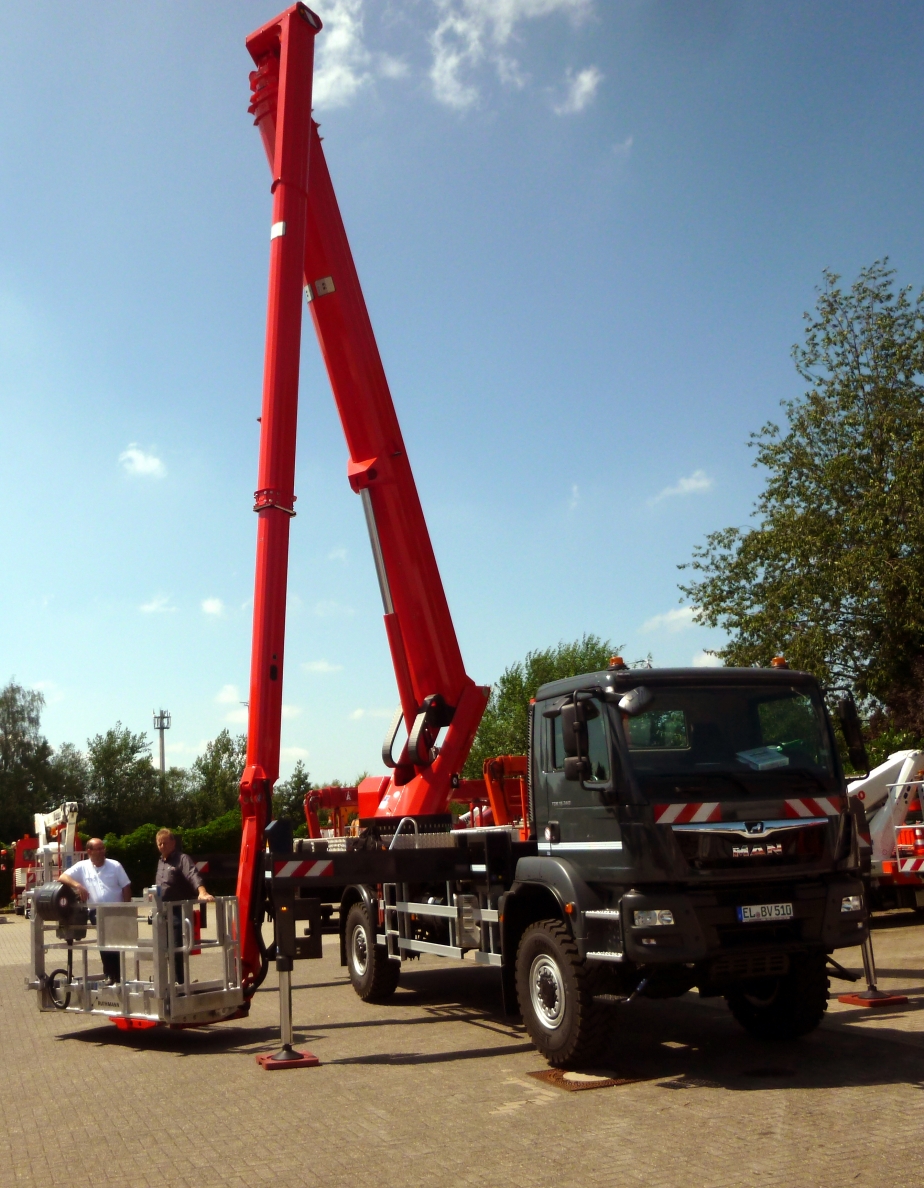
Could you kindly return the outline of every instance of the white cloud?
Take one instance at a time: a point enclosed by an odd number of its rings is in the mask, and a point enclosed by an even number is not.
[[[170,605],[170,596],[163,594],[156,594],[151,600],[143,604],[138,609],[144,613],[171,613],[176,611],[176,607]]]
[[[33,687],[44,695],[46,705],[52,705],[57,704],[64,700],[64,693],[60,686],[55,682],[50,680],[39,681],[34,683]]]
[[[676,633],[694,625],[693,618],[695,611],[694,607],[688,606],[673,609],[661,614],[656,615],[648,619],[642,626],[641,631],[666,630],[671,633]]]
[[[571,494],[569,502],[569,510],[572,511],[576,510],[579,504],[580,500],[579,488],[577,484],[573,484],[571,490]]]
[[[376,719],[391,719],[394,711],[386,709],[372,709],[358,708],[351,712],[349,716],[351,720],[360,720],[365,718]]]
[[[524,86],[524,79],[517,60],[506,51],[521,22],[560,13],[579,19],[591,11],[591,0],[435,0],[439,17],[437,25],[430,37],[433,60],[429,74],[437,101],[459,110],[467,108],[478,102],[478,88],[465,77],[485,63],[494,67],[502,83],[518,87]]]
[[[290,746],[286,747],[282,747],[280,751],[280,758],[286,761],[296,761],[300,759],[305,760],[309,758],[309,751],[304,748],[296,746]]]
[[[676,484],[665,488],[648,502],[654,504],[666,498],[703,492],[712,488],[714,481],[703,469],[695,470],[690,476],[680,478]]]
[[[216,597],[211,597],[203,600],[201,604],[201,608],[204,613],[215,616],[222,616],[224,609],[223,601]]]
[[[313,609],[313,613],[319,617],[351,616],[355,613],[352,608],[343,605],[333,600],[321,600],[314,605]]]
[[[283,720],[292,720],[298,717],[302,712],[301,707],[284,703],[281,709],[281,715]]]
[[[239,725],[247,725],[248,721],[248,711],[246,707],[242,706],[240,708],[232,710],[226,713],[225,720],[229,723]]]
[[[169,732],[165,739],[165,754],[168,759],[181,758],[189,759],[194,758],[203,752],[207,743],[204,742],[197,746],[181,741],[171,741]]]
[[[317,64],[313,85],[313,105],[319,109],[330,109],[348,104],[377,77],[393,81],[407,77],[410,69],[404,60],[386,53],[371,54],[364,41],[364,0],[317,0],[315,7],[324,24],[324,33],[316,42]]]
[[[348,104],[371,79],[371,55],[363,42],[363,0],[320,0],[315,6],[324,26],[323,34],[316,41],[317,64],[314,76],[312,98],[314,107],[328,109]]]
[[[346,561],[348,556],[347,549],[341,546],[330,551],[327,555],[327,560],[333,560]]]
[[[215,701],[220,704],[230,704],[234,705],[239,704],[242,700],[237,686],[233,684],[225,684],[216,696]]]
[[[561,115],[576,114],[582,111],[592,102],[604,75],[596,66],[591,66],[575,73],[569,68],[565,75],[566,93],[564,99],[553,108],[556,114]]]
[[[401,59],[383,53],[378,55],[376,60],[379,74],[383,77],[394,81],[408,76],[409,70],[407,63]]]
[[[719,657],[705,651],[701,651],[693,656],[691,662],[694,667],[719,667],[723,666],[723,662]]]
[[[625,140],[613,146],[613,152],[616,157],[621,158],[628,158],[631,152],[634,143],[632,135],[628,135]]]
[[[118,460],[127,474],[135,476],[162,478],[166,475],[166,468],[163,462],[152,452],[145,452],[135,443],[130,443],[126,450],[121,453]]]
[[[315,661],[305,662],[300,666],[307,672],[323,674],[329,674],[343,670],[343,665],[330,663],[325,659]]]

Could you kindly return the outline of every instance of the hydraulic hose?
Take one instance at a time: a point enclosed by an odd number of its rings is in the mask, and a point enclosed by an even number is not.
[[[72,979],[73,955],[73,940],[67,940],[67,968],[54,970],[47,976],[47,983],[52,1003],[56,1009],[65,1010],[69,1005],[71,997],[70,986]],[[57,996],[56,979],[62,975],[66,978],[67,992],[64,996],[63,1001],[59,1001]]]

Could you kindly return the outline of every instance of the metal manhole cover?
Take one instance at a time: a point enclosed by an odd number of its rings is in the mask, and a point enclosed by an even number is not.
[[[531,1077],[570,1092],[606,1088],[640,1082],[644,1078],[634,1077],[624,1078],[557,1069],[549,1069],[528,1073]]]
[[[660,1082],[658,1087],[673,1090],[682,1090],[694,1088],[723,1088],[720,1083],[708,1078],[683,1074],[673,1080]]]

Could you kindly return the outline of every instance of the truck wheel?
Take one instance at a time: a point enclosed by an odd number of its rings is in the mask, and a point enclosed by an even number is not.
[[[559,920],[549,919],[532,924],[524,933],[519,944],[516,962],[517,995],[525,1026],[534,1044],[552,1066],[582,1063],[593,1055],[600,1056],[601,1014],[593,999],[591,979],[568,929]]]
[[[726,1000],[735,1019],[752,1035],[762,1040],[784,1040],[798,1038],[812,1031],[819,1025],[827,1008],[828,984],[825,953],[812,953],[793,957],[790,972],[781,977],[756,980],[746,984],[727,995]]]
[[[363,903],[356,902],[348,911],[345,933],[347,964],[350,979],[355,992],[363,1001],[378,1002],[387,1000],[396,990],[400,973],[400,962],[390,960],[384,947],[375,943],[375,933],[368,909]]]

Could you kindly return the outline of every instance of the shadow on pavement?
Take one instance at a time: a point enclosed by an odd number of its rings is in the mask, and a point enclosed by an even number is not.
[[[531,1043],[521,1043],[514,1045],[504,1045],[495,1047],[449,1051],[434,1053],[410,1053],[402,1052],[364,1055],[334,1059],[324,1062],[331,1065],[412,1065],[441,1064],[467,1060],[482,1059],[501,1056],[508,1057],[514,1053],[528,1052],[534,1050]]]
[[[837,1013],[830,1024],[800,1041],[762,1044],[740,1029],[722,1003],[689,995],[679,1000],[638,1000],[630,1006],[609,1006],[610,1042],[589,1071],[608,1077],[656,1083],[666,1090],[718,1089],[741,1092],[903,1085],[924,1089],[920,1050],[908,1034],[871,1009]],[[310,1018],[317,1006],[310,993],[296,1000],[296,1045],[310,1045],[325,1065],[434,1065],[526,1055],[534,1051],[517,1021],[502,1014],[497,970],[424,968],[402,972],[401,984],[389,1003],[364,1006],[346,985],[342,996],[323,1001],[323,1020]],[[278,1026],[234,1023],[187,1031],[160,1029],[129,1034],[108,1026],[84,1029],[57,1037],[63,1041],[191,1056],[248,1056],[271,1049],[279,1043]],[[471,1025],[492,1034],[493,1043],[472,1045]],[[924,1003],[920,1001],[890,1016],[897,1024],[909,1010],[918,1011]],[[409,1035],[421,1037],[414,1051],[401,1050]],[[855,1026],[875,1017],[876,1029]],[[543,1067],[542,1056],[534,1052],[534,1066]],[[445,1033],[428,1025],[445,1023]],[[352,1032],[353,1038],[345,1053],[343,1047]],[[424,1025],[416,1034],[407,1029]]]
[[[915,909],[897,910],[888,914],[875,914],[870,917],[870,926],[872,931],[897,929],[924,924],[924,913],[920,912]]]

